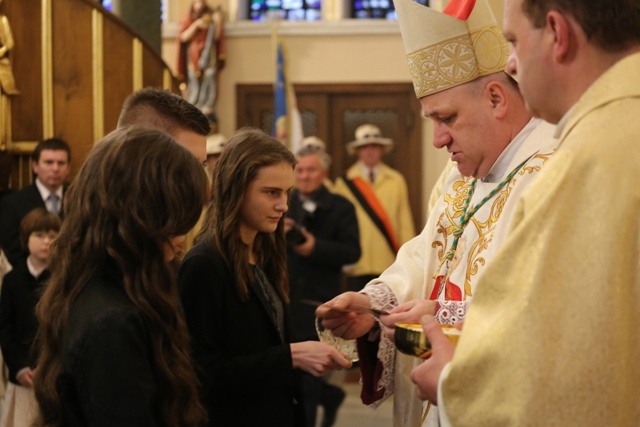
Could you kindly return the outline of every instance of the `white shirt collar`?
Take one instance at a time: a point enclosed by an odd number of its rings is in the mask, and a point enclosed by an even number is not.
[[[29,256],[27,258],[26,262],[28,270],[33,277],[37,279],[44,271],[46,268],[41,271],[38,272],[38,271],[33,265]]]
[[[374,175],[377,178],[379,175],[380,170],[380,166],[379,164],[375,166],[372,168],[367,167],[364,163],[360,162],[359,162],[361,170],[364,175],[364,176],[369,177],[370,170]]]
[[[52,192],[37,178],[36,177],[35,184],[40,194],[43,201],[46,201]],[[57,195],[60,201],[62,200],[63,196],[63,186],[61,185],[53,194]]]
[[[490,170],[481,180],[483,182],[499,182],[504,178],[505,174],[509,172],[508,169],[523,143],[542,121],[542,119],[532,118],[511,142],[507,145],[493,165]]]

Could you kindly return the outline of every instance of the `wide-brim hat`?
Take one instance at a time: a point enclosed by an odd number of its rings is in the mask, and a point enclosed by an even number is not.
[[[356,129],[355,134],[355,140],[348,143],[346,147],[349,154],[353,155],[358,147],[374,144],[382,146],[384,148],[384,152],[387,153],[392,150],[393,142],[391,139],[382,137],[380,129],[376,126],[372,124],[363,124]]]
[[[220,133],[216,133],[208,136],[206,140],[206,155],[216,155],[221,153],[227,141],[224,135]]]
[[[308,136],[303,139],[300,144],[300,147],[307,147],[307,146],[324,151],[326,151],[326,145],[324,141],[316,136]]]
[[[509,49],[487,0],[451,0],[442,13],[438,11],[410,0],[394,0],[401,33],[417,99],[475,80],[479,77],[506,70]]]

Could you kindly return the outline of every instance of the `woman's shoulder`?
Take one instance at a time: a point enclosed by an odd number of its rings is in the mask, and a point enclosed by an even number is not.
[[[220,271],[224,270],[226,267],[226,263],[221,253],[209,240],[199,242],[191,248],[181,263],[181,271],[186,267],[193,266],[208,266],[208,268]]]
[[[126,340],[128,336],[136,336],[142,338],[147,332],[146,324],[140,312],[122,289],[122,284],[101,276],[96,276],[89,280],[71,307],[63,341],[63,346],[67,361],[71,363],[88,348],[94,347],[119,340]]]
[[[122,284],[104,277],[97,276],[90,279],[84,287],[71,307],[68,324],[71,335],[84,334],[87,330],[106,323],[110,323],[115,327],[139,318],[139,311],[128,297],[122,288]]]
[[[218,294],[223,293],[230,287],[234,286],[234,276],[232,270],[227,264],[222,255],[213,245],[200,242],[189,251],[180,266],[178,277],[178,286],[183,302],[197,299],[202,297],[206,294]]]

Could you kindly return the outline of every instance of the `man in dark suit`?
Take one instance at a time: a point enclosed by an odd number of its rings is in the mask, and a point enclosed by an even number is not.
[[[0,200],[0,243],[10,263],[15,266],[29,255],[21,246],[19,236],[19,226],[21,221],[31,210],[40,207],[57,214],[63,219],[63,208],[64,184],[70,172],[70,165],[71,151],[69,146],[64,140],[57,138],[52,138],[41,141],[37,146],[32,154],[32,168],[35,179],[33,183],[16,192],[8,194]]]
[[[327,178],[330,158],[326,152],[314,147],[305,147],[296,153],[298,161],[294,172],[297,186],[291,193],[285,226],[287,231],[289,276],[292,307],[292,326],[294,339],[298,341],[318,339],[315,327],[315,307],[299,302],[305,299],[325,302],[341,292],[342,266],[354,263],[360,258],[359,231],[354,207],[346,198],[329,192],[322,182]],[[305,408],[307,415],[307,425],[314,427],[317,405],[323,405],[325,414],[322,426],[331,426],[335,420],[336,412],[344,397],[344,392],[338,387],[328,384],[321,378],[305,375],[303,380],[305,391]]]

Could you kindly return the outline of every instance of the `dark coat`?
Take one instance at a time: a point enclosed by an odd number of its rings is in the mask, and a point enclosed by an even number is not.
[[[0,201],[0,245],[3,249],[9,261],[12,265],[16,265],[22,260],[27,258],[29,252],[20,245],[19,231],[20,223],[27,214],[34,209],[39,208],[47,209],[35,182],[18,191],[6,195]],[[60,217],[63,218],[64,203],[61,201]]]
[[[6,364],[9,370],[9,380],[18,385],[16,376],[19,371],[26,367],[34,368],[36,357],[31,348],[34,340],[37,328],[37,322],[35,314],[35,308],[42,290],[41,286],[50,276],[48,270],[43,271],[37,279],[28,270],[26,259],[17,264],[3,279],[0,300],[0,346]]]
[[[293,190],[290,198],[288,215],[315,236],[315,245],[311,254],[306,257],[297,254],[288,246],[288,261],[294,337],[296,341],[317,339],[315,327],[315,307],[299,303],[302,298],[324,302],[336,297],[341,292],[342,270],[343,265],[357,262],[361,254],[358,225],[354,206],[345,197],[330,193],[324,186],[310,197],[316,204],[316,210],[311,214],[304,209],[297,190]]]
[[[179,276],[179,284],[186,321],[192,338],[193,354],[202,389],[203,402],[208,410],[211,426],[222,426],[249,427],[257,425],[285,427],[304,426],[305,422],[301,401],[300,372],[293,369],[290,343],[282,341],[270,313],[271,309],[257,283],[250,283],[248,300],[242,301],[237,292],[233,273],[209,242],[204,241],[199,243],[188,253],[181,266]],[[288,307],[285,306],[285,330],[289,320]]]
[[[69,427],[84,426],[153,427],[165,425],[157,400],[159,378],[154,363],[151,333],[142,315],[122,290],[121,280],[114,273],[91,279],[81,292],[71,309],[68,326],[63,336],[63,349],[61,370],[57,383],[57,387],[63,407],[64,425]]]

